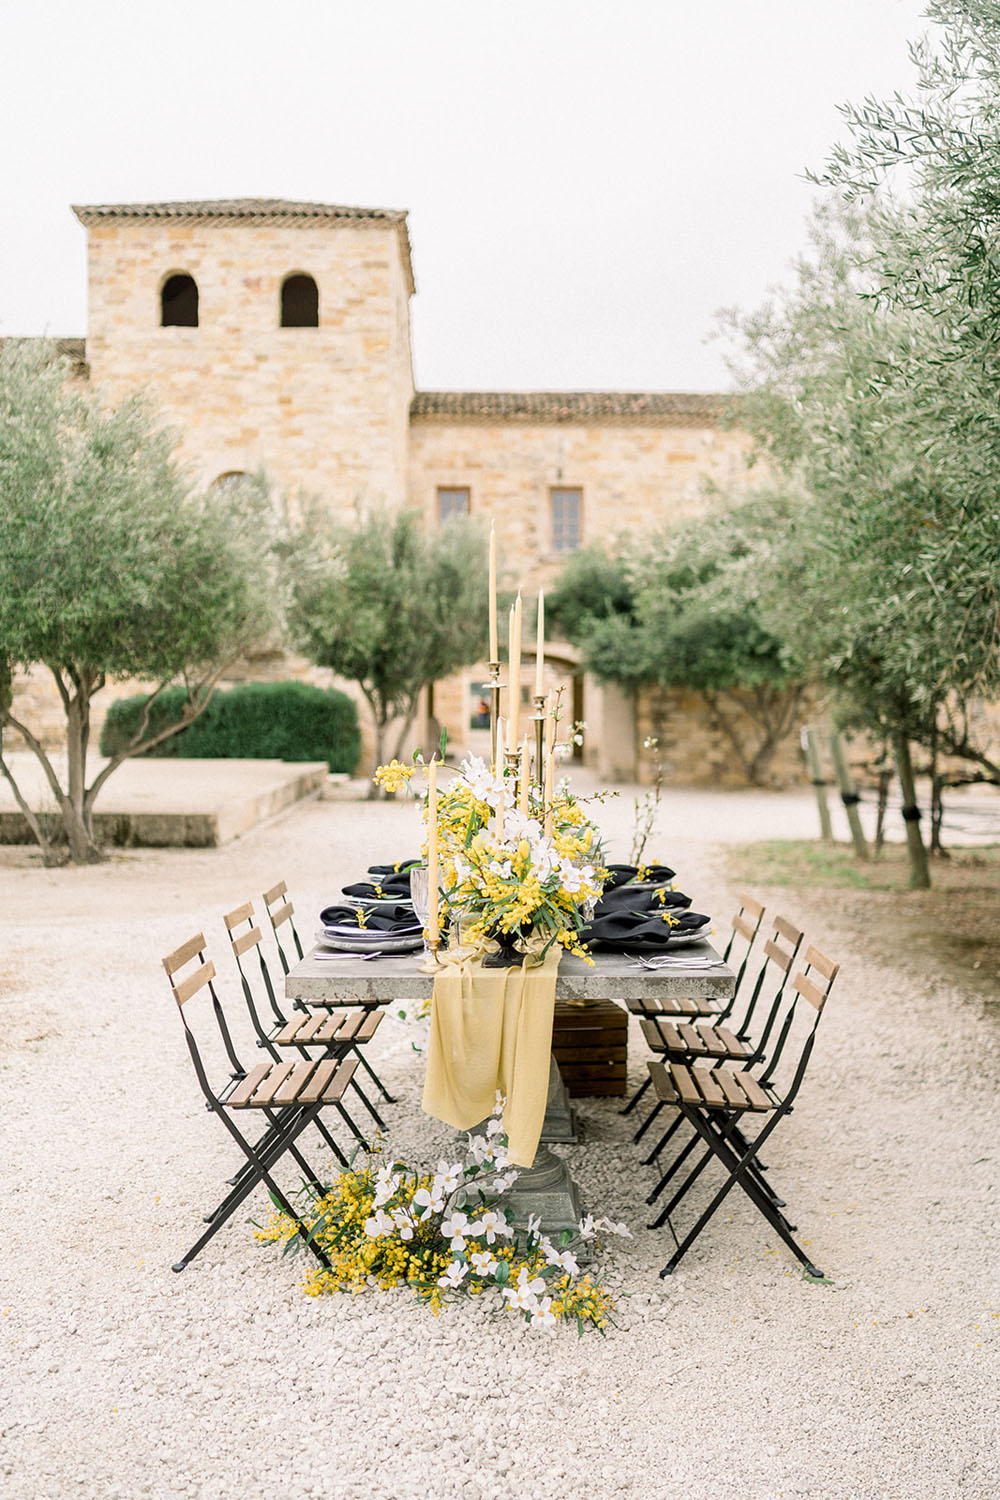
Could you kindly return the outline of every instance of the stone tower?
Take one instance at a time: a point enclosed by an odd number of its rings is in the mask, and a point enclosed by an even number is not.
[[[89,324],[86,346],[91,382],[114,403],[141,385],[148,386],[165,421],[181,434],[181,453],[203,483],[261,467],[289,493],[310,492],[341,514],[358,502],[406,503],[409,411],[413,393],[408,301],[414,290],[405,213],[279,200],[218,201],[74,207],[89,241]]]

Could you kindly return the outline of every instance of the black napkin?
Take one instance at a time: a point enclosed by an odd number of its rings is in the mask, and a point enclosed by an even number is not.
[[[360,930],[376,930],[385,932],[406,931],[419,926],[412,905],[407,902],[401,902],[390,907],[370,907],[344,904],[328,906],[320,914],[320,921],[323,926],[356,926]],[[364,916],[364,928],[358,922],[359,908]]]
[[[664,886],[651,887],[626,885],[606,889],[595,905],[595,915],[604,915],[623,910],[633,910],[654,914],[665,909],[690,908],[692,898],[681,892],[672,890]]]
[[[407,898],[410,894],[410,879],[409,870],[379,877],[372,881],[357,882],[342,888],[343,894],[365,900],[392,898]]]
[[[401,859],[393,864],[374,865],[368,867],[368,874],[378,880],[383,877],[407,874],[412,867],[422,863],[418,858]]]
[[[659,916],[623,911],[616,911],[603,916],[596,916],[580,933],[581,941],[616,949],[649,948],[666,948],[671,937],[696,932],[709,924],[710,918],[702,914],[685,911],[669,913],[670,921],[665,920],[666,913]]]

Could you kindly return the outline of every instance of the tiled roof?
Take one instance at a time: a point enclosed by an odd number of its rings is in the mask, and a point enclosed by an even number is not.
[[[406,211],[377,208],[368,208],[279,199],[247,199],[238,199],[92,205],[73,205],[73,212],[87,228],[113,219],[136,220],[144,219],[167,220],[176,223],[223,224],[242,221],[263,225],[282,225],[297,226],[318,221],[341,221],[362,225],[395,225],[399,233],[404,264],[411,292],[414,288]]]
[[[57,355],[64,357],[69,361],[73,375],[89,377],[89,367],[86,361],[86,342],[84,338],[52,338],[46,337],[39,339],[34,336],[25,336],[33,342],[44,342],[52,345]],[[0,338],[0,351],[8,343],[22,342],[22,340],[12,338]]]
[[[622,423],[658,425],[713,425],[718,422],[730,398],[719,394],[676,393],[535,391],[529,392],[439,392],[417,392],[411,405],[411,418],[450,422],[509,423]]]

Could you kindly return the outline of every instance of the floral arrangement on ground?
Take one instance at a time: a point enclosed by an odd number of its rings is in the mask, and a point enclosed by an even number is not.
[[[558,1247],[531,1219],[525,1231],[516,1232],[500,1199],[519,1174],[509,1165],[501,1121],[503,1102],[500,1096],[483,1135],[469,1134],[467,1159],[459,1164],[439,1163],[437,1172],[420,1173],[397,1162],[378,1163],[377,1149],[363,1165],[345,1170],[303,1216],[310,1241],[324,1253],[330,1265],[310,1270],[303,1291],[314,1296],[342,1290],[354,1294],[406,1285],[438,1315],[446,1301],[464,1295],[498,1294],[504,1305],[538,1330],[574,1323],[580,1335],[588,1326],[603,1333],[612,1322],[613,1298],[590,1272],[581,1270],[573,1243],[594,1241],[599,1232],[629,1236],[627,1226],[587,1216],[574,1231],[563,1231]],[[305,1246],[299,1224],[277,1210],[255,1233],[260,1242],[282,1245],[284,1253],[294,1253]]]
[[[492,940],[510,940],[523,950],[530,944],[539,957],[555,943],[583,958],[587,956],[578,936],[605,884],[599,831],[564,779],[547,802],[541,789],[524,778],[520,784],[512,771],[496,772],[480,757],[465,759],[450,780],[437,794],[436,810],[442,893],[440,912],[460,921],[462,945],[480,949]],[[396,761],[377,770],[375,780],[389,791],[407,786],[421,764],[405,765]]]

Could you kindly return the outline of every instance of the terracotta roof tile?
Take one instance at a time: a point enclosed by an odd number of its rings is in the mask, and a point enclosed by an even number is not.
[[[622,423],[658,425],[716,425],[730,399],[723,394],[561,391],[505,392],[436,392],[418,392],[411,403],[411,418],[451,422],[554,423]]]
[[[175,223],[224,224],[236,221],[244,221],[258,224],[299,226],[315,221],[340,221],[357,224],[396,226],[400,237],[404,264],[411,292],[414,288],[406,210],[369,208],[280,199],[236,199],[90,205],[73,205],[73,211],[82,224],[89,227],[112,220],[167,220]]]

